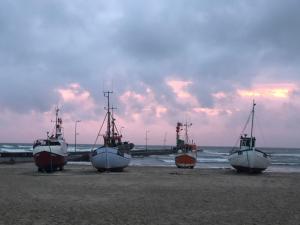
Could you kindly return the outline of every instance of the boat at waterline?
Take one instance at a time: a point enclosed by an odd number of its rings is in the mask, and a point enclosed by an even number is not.
[[[253,127],[254,121],[255,105],[257,105],[253,102],[252,110],[250,115],[252,120],[251,125],[251,132],[250,137],[247,137],[247,134],[240,136],[240,145],[238,149],[234,149],[231,151],[228,159],[232,167],[236,169],[238,172],[242,172],[259,173],[265,170],[270,164],[270,156],[264,152],[260,150],[255,147],[256,142],[256,138],[253,135]],[[246,125],[248,124],[250,117],[249,118]]]
[[[192,125],[193,124],[186,124],[188,123],[183,124],[179,122],[178,121],[176,128],[176,140],[177,144],[176,146],[177,154],[175,157],[175,163],[178,168],[194,168],[197,162],[197,148],[195,144],[194,143],[190,144],[189,145],[188,131],[188,127]],[[181,139],[180,138],[180,131],[182,130],[182,126],[186,127],[185,128],[185,140]]]
[[[67,152],[68,145],[65,140],[62,133],[62,119],[58,117],[59,110],[57,107],[56,112],[55,129],[55,133],[49,137],[47,133],[47,139],[39,139],[34,142],[33,149],[33,155],[34,161],[40,172],[44,171],[49,172],[57,170],[63,170],[64,164],[66,166],[68,153]]]
[[[192,152],[188,153],[178,153],[178,154],[175,158],[175,163],[178,168],[191,168],[191,170],[195,166],[197,161],[196,158],[196,153]]]
[[[106,108],[107,112],[102,125],[103,125],[106,119],[107,123],[107,129],[103,137],[104,141],[104,145],[94,150],[92,147],[91,161],[92,165],[99,171],[121,171],[129,165],[131,156],[127,153],[135,146],[131,143],[121,141],[122,136],[119,132],[115,123],[115,119],[113,115],[113,110],[114,108],[110,106],[110,94],[113,93],[108,91],[103,93],[106,98],[107,96],[107,106]],[[101,131],[102,127],[101,127],[97,137],[98,138]],[[95,143],[96,145],[97,138]]]

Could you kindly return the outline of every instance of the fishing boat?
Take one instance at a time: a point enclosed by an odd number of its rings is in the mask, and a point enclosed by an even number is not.
[[[238,172],[242,172],[259,173],[266,169],[270,164],[270,156],[261,150],[260,150],[255,147],[256,139],[253,135],[253,130],[255,110],[256,103],[253,101],[252,109],[242,133],[244,132],[251,118],[251,126],[250,137],[245,134],[240,136],[240,144],[239,148],[235,148],[231,151],[228,159],[232,167],[236,169]]]
[[[68,154],[67,151],[68,145],[65,140],[63,136],[62,129],[62,119],[58,115],[60,109],[56,108],[56,115],[54,133],[50,137],[47,131],[47,139],[39,139],[34,142],[33,147],[33,156],[35,163],[38,168],[38,171],[42,172],[43,171],[49,172],[57,170],[63,170],[64,165],[67,163],[67,158]]]
[[[113,92],[108,91],[103,93],[107,100],[107,107],[105,108],[107,111],[104,120],[100,129],[97,136],[94,146],[96,143],[99,136],[100,136],[101,130],[106,120],[107,129],[104,135],[103,134],[104,145],[94,150],[94,147],[92,149],[91,158],[91,162],[94,167],[99,171],[121,171],[130,164],[130,158],[129,151],[134,147],[133,143],[126,142],[122,142],[122,135],[119,131],[116,125],[114,116],[113,112],[114,108],[110,106],[110,95]]]
[[[197,145],[192,142],[190,145],[189,141],[188,132],[188,128],[193,124],[186,124],[188,123],[183,124],[179,122],[178,121],[176,128],[176,147],[177,153],[178,153],[175,158],[175,163],[178,168],[189,168],[193,169],[196,164],[197,160]],[[185,133],[185,140],[181,139],[180,136],[180,131],[184,129],[181,127],[184,127]]]

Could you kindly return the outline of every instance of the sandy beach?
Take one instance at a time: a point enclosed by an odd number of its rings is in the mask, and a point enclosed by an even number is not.
[[[284,225],[299,224],[300,218],[300,173],[265,173],[258,175],[237,174],[233,170],[223,169],[203,169],[185,170],[168,167],[127,167],[123,173],[99,173],[90,166],[86,165],[67,165],[64,171],[50,174],[38,173],[32,162],[12,165],[0,165],[0,207],[1,217],[0,224],[130,224],[208,224],[252,224],[280,224]]]

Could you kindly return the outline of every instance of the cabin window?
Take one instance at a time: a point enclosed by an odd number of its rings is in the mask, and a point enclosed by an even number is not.
[[[244,146],[251,147],[249,146],[254,147],[255,145],[255,138],[252,138],[252,146],[251,143],[251,138],[243,138],[242,140],[241,138],[240,145],[240,146]]]
[[[48,144],[52,146],[53,145],[60,145],[60,143],[58,142],[51,142]]]

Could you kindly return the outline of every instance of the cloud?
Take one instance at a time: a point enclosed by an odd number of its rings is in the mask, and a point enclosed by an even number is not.
[[[243,97],[250,97],[257,98],[255,97],[275,98],[283,98],[287,99],[288,98],[299,89],[297,87],[295,84],[291,83],[286,83],[280,84],[281,83],[277,84],[262,84],[258,85],[251,90],[237,90],[238,94]]]
[[[229,129],[233,129],[235,116],[244,115],[238,108],[244,107],[249,97],[255,95],[273,100],[268,103],[278,102],[280,98],[272,98],[282,96],[280,104],[285,106],[289,112],[298,107],[291,99],[298,99],[300,66],[299,47],[300,32],[298,28],[300,24],[299,2],[294,0],[281,1],[274,0],[271,5],[268,1],[246,0],[225,2],[215,1],[189,1],[171,0],[143,2],[137,0],[117,1],[87,1],[79,0],[29,1],[3,0],[0,4],[0,102],[2,112],[7,111],[13,112],[17,115],[29,114],[33,111],[39,113],[49,112],[56,104],[62,104],[70,120],[81,117],[91,122],[103,115],[103,107],[105,100],[102,96],[102,90],[113,89],[115,93],[113,101],[118,107],[118,115],[122,116],[137,117],[149,124],[161,119],[172,125],[175,120],[188,116],[208,126],[218,126],[215,122],[211,123],[210,116]],[[298,118],[296,114],[287,113],[286,123]],[[296,85],[279,87],[283,83]],[[265,84],[274,85],[266,88]]]

